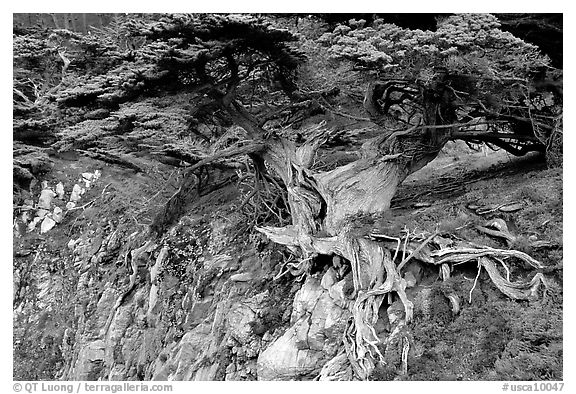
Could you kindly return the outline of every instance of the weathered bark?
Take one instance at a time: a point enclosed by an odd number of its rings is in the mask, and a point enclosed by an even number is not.
[[[353,368],[360,378],[366,379],[379,361],[384,363],[384,358],[378,347],[380,341],[373,328],[378,319],[378,310],[386,295],[394,291],[405,305],[406,321],[411,319],[413,306],[405,294],[406,284],[389,253],[379,242],[366,238],[371,228],[356,227],[355,222],[358,217],[374,217],[388,210],[399,184],[411,173],[421,168],[436,156],[447,139],[434,134],[422,127],[414,127],[407,130],[375,138],[364,144],[361,159],[327,172],[315,173],[309,169],[316,150],[327,134],[317,129],[304,145],[296,148],[293,143],[283,140],[275,140],[264,154],[264,158],[271,168],[281,176],[287,188],[293,224],[284,228],[264,227],[258,229],[276,243],[285,245],[300,257],[301,264],[292,273],[300,274],[308,270],[312,258],[320,254],[341,256],[351,264],[356,299],[351,310],[355,320],[344,336],[347,352]]]
[[[425,91],[426,103],[423,119],[426,124],[391,133],[386,132],[364,144],[361,159],[327,172],[314,173],[310,168],[314,153],[327,135],[317,128],[303,146],[297,147],[291,142],[283,140],[272,140],[262,157],[283,180],[288,191],[292,225],[284,227],[261,227],[257,229],[275,242],[286,246],[300,258],[300,264],[292,265],[292,273],[297,276],[309,271],[313,257],[320,255],[335,255],[344,258],[351,265],[355,300],[351,307],[353,322],[343,334],[343,340],[351,367],[360,379],[367,379],[378,363],[386,361],[379,347],[399,340],[404,344],[402,358],[405,371],[409,341],[402,327],[412,319],[413,305],[404,292],[407,285],[400,272],[406,261],[397,264],[383,243],[369,238],[370,226],[362,226],[362,218],[378,216],[387,211],[399,185],[409,174],[418,170],[434,159],[451,135],[450,127],[435,127],[440,119],[450,121],[452,116],[448,96],[434,96]],[[449,275],[451,265],[474,260],[487,270],[491,279],[502,292],[513,299],[527,299],[535,294],[542,283],[546,284],[542,275],[538,274],[529,282],[511,282],[500,275],[492,260],[504,256],[514,256],[537,268],[543,267],[540,263],[520,252],[499,250],[466,248],[462,249],[448,249],[430,257],[432,264],[438,264],[445,277]],[[374,326],[379,318],[378,311],[383,301],[391,293],[395,293],[404,305],[405,319],[396,323],[388,340],[383,344],[376,334]],[[459,300],[453,295],[448,295],[455,311],[459,310]]]

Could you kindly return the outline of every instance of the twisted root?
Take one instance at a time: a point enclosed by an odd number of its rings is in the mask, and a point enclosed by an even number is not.
[[[470,293],[470,298],[478,280],[482,269],[486,270],[491,280],[502,293],[515,300],[528,300],[536,296],[542,284],[547,289],[548,283],[542,273],[536,273],[529,281],[511,281],[510,272],[503,259],[515,258],[532,268],[540,269],[545,268],[543,264],[522,251],[499,249],[463,243],[456,245],[435,233],[429,236],[417,246],[410,245],[407,238],[403,242],[398,238],[373,233],[370,238],[359,237],[345,231],[338,236],[321,238],[299,233],[291,226],[283,228],[266,227],[257,229],[275,241],[294,249],[299,246],[304,255],[308,257],[319,254],[336,255],[344,258],[350,262],[354,286],[353,301],[349,307],[352,314],[352,318],[343,336],[346,353],[353,371],[361,379],[367,379],[378,364],[387,364],[381,349],[398,337],[405,326],[412,321],[414,306],[406,294],[407,281],[401,276],[401,270],[410,259],[416,259],[428,264],[439,266],[440,276],[443,280],[448,280],[454,266],[474,261],[478,266],[478,274]],[[383,341],[379,338],[374,328],[379,318],[378,312],[384,300],[395,292],[404,307],[404,318],[393,323],[394,328],[387,339]],[[407,373],[408,364],[409,340],[404,336],[400,372]],[[460,301],[458,295],[449,291],[446,296],[450,301],[454,314],[460,311]],[[308,260],[304,259],[296,268],[309,267]],[[507,273],[504,277],[497,268],[497,263],[501,264]],[[396,266],[395,259],[400,256],[402,261]],[[413,250],[406,258],[406,250]],[[297,273],[302,274],[301,269],[296,269]],[[413,235],[413,239],[423,239]],[[411,236],[408,232],[406,238]]]

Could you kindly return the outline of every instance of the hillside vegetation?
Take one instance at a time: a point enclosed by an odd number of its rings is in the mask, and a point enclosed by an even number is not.
[[[544,49],[527,41],[530,28],[553,36],[562,23],[550,15],[442,14],[429,20],[391,15],[279,15],[157,14],[108,15],[95,26],[47,26],[45,15],[35,27],[34,14],[14,16],[13,44],[14,380],[562,380],[562,75],[554,45]]]

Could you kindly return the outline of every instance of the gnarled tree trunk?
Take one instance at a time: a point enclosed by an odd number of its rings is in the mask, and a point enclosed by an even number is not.
[[[406,282],[399,273],[405,261],[398,265],[384,244],[369,237],[372,228],[362,223],[365,218],[375,219],[387,211],[400,183],[410,174],[418,170],[434,159],[452,135],[453,130],[446,126],[454,117],[450,96],[435,83],[429,88],[422,91],[423,111],[418,125],[399,131],[383,130],[382,134],[365,142],[362,147],[360,159],[326,172],[313,171],[312,164],[316,151],[329,137],[330,132],[321,125],[307,131],[307,141],[299,146],[287,139],[269,135],[239,102],[232,100],[221,100],[221,107],[244,129],[258,149],[250,149],[250,156],[260,171],[272,170],[280,177],[286,190],[292,223],[284,227],[260,227],[256,229],[277,243],[287,246],[298,259],[298,264],[290,263],[289,271],[296,276],[309,272],[314,258],[320,255],[329,255],[346,261],[351,267],[354,290],[350,310],[353,318],[342,335],[349,362],[358,377],[362,379],[368,378],[378,363],[386,363],[380,347],[401,341],[403,364],[410,346],[402,327],[412,318],[413,305],[406,295]],[[378,312],[383,300],[391,293],[395,293],[404,305],[405,319],[397,319],[392,325],[392,332],[384,344],[373,329],[379,318]],[[524,299],[535,293],[543,279],[540,275],[525,283],[513,283],[499,275],[489,261],[478,261],[478,267],[486,269],[497,286],[506,294],[518,299]],[[431,262],[438,265],[449,275],[449,263],[456,261],[461,257],[459,249],[446,257],[439,256]],[[463,259],[471,260],[478,259],[486,254],[501,255],[504,251],[481,249],[465,251]],[[372,118],[379,117],[373,88],[369,89],[365,103]],[[450,300],[458,309],[457,297]],[[382,118],[377,118],[377,124],[383,124]],[[533,266],[540,267],[539,263],[532,262]],[[237,154],[236,149],[227,155]]]
[[[378,318],[378,311],[385,295],[395,291],[404,304],[407,322],[412,317],[412,304],[405,295],[406,282],[402,278],[388,250],[379,243],[366,237],[371,229],[357,225],[358,218],[378,216],[387,211],[399,185],[409,174],[421,168],[435,158],[448,139],[448,134],[440,129],[415,126],[403,131],[387,133],[368,141],[362,146],[361,159],[327,172],[313,172],[310,167],[316,150],[326,137],[327,132],[317,129],[303,146],[297,147],[292,143],[281,139],[270,142],[269,149],[263,153],[263,159],[283,180],[288,192],[290,209],[293,221],[291,226],[283,227],[263,227],[258,229],[273,241],[287,246],[300,257],[300,265],[293,270],[296,275],[307,271],[314,257],[321,254],[340,256],[350,263],[352,270],[355,301],[352,308],[354,320],[344,337],[349,359],[358,376],[365,379],[370,375],[378,359],[384,361],[378,346],[380,341],[373,328]],[[439,103],[432,103],[431,109],[425,118],[433,125],[439,112]]]

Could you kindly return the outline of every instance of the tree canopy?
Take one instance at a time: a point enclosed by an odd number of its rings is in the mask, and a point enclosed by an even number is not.
[[[166,15],[121,16],[107,27],[86,35],[65,30],[41,31],[18,30],[14,37],[14,141],[36,147],[21,147],[15,158],[15,180],[30,181],[38,168],[26,155],[40,145],[49,145],[50,152],[74,151],[143,172],[150,170],[149,157],[163,165],[184,169],[180,188],[158,213],[149,229],[151,237],[160,237],[182,214],[188,200],[199,196],[203,188],[216,189],[226,182],[252,181],[239,210],[251,203],[254,210],[249,224],[273,241],[287,247],[295,258],[286,269],[296,277],[310,273],[313,261],[324,254],[350,266],[354,287],[353,317],[344,333],[345,351],[356,374],[365,380],[384,359],[374,329],[380,306],[392,292],[405,307],[405,324],[410,322],[412,309],[402,272],[407,260],[371,234],[371,224],[390,209],[392,198],[405,178],[434,159],[448,141],[457,139],[502,148],[518,156],[532,151],[549,152],[561,141],[562,101],[561,74],[538,49],[502,29],[497,17],[487,14],[462,14],[439,16],[435,31],[401,27],[378,18],[369,22],[355,19],[332,27],[316,16],[294,16],[280,23],[272,17],[245,15],[172,14]],[[530,299],[546,281],[540,272],[527,282],[513,282],[494,269],[499,257],[511,255],[535,269],[543,265],[523,252],[486,249],[469,243],[434,251],[425,262],[439,267],[446,278],[453,264],[475,260],[502,292],[513,299]],[[319,150],[344,138],[355,147],[355,157],[322,169],[315,165]],[[347,135],[314,116],[327,115],[369,124],[370,132],[348,131]],[[356,112],[342,98],[346,94],[360,111]],[[310,25],[324,30],[322,35],[310,33]]]
[[[485,14],[443,16],[435,31],[411,30],[376,19],[371,26],[365,26],[365,21],[352,21],[347,25],[339,25],[331,32],[324,34],[320,39],[329,49],[331,56],[349,60],[354,67],[363,68],[385,82],[373,84],[371,95],[367,95],[366,108],[374,121],[382,124],[391,119],[410,124],[421,122],[431,124],[455,124],[460,127],[454,136],[469,141],[491,143],[519,155],[531,150],[543,150],[554,130],[560,114],[562,101],[561,88],[554,80],[557,75],[548,58],[535,47],[500,29],[500,23],[495,16]],[[430,95],[443,96],[440,117],[425,119]]]

